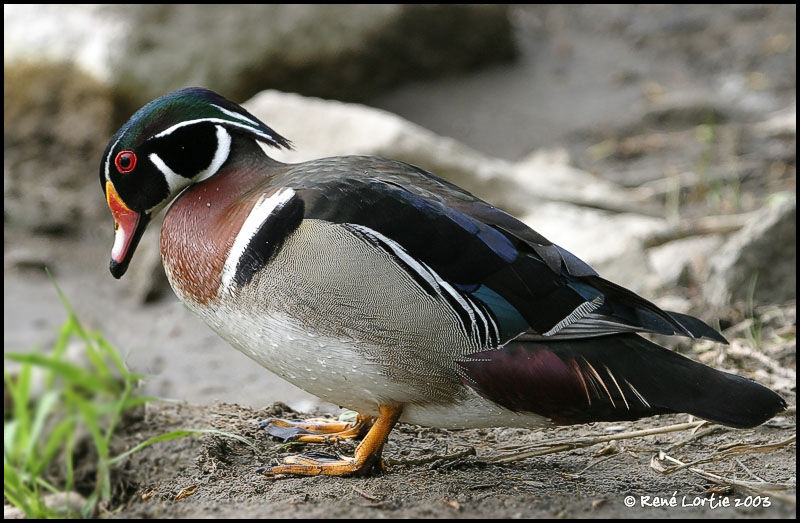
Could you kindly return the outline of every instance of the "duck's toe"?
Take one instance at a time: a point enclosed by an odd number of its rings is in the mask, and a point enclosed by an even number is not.
[[[367,474],[376,466],[381,467],[381,455],[389,434],[402,413],[402,407],[395,406],[379,405],[379,415],[376,419],[366,416],[360,416],[352,425],[357,426],[360,420],[367,424],[365,428],[359,429],[366,431],[366,435],[355,451],[353,458],[339,456],[317,451],[301,455],[296,455],[288,457],[284,460],[284,464],[266,470],[265,474],[278,475],[284,474],[307,475],[333,475],[338,476]],[[286,428],[299,428],[307,431],[302,422]],[[330,437],[330,434],[318,434],[319,438]],[[269,426],[280,426],[280,424],[270,423]],[[290,425],[293,423],[278,420]],[[309,434],[300,434],[301,437]]]
[[[374,421],[374,417],[358,414],[354,422],[344,422],[321,418],[314,418],[302,421],[291,421],[275,418],[270,418],[261,422],[260,426],[270,435],[281,439],[285,442],[294,441],[309,443],[327,442],[360,438],[364,436],[371,427]]]
[[[346,476],[367,474],[377,462],[373,460],[360,460],[356,458],[335,455],[317,451],[299,455],[290,456],[284,459],[285,464],[273,467],[265,471],[266,474],[277,475],[289,474],[310,476],[321,475]]]

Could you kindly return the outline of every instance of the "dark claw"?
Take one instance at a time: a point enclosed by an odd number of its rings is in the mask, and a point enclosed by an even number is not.
[[[262,428],[270,435],[280,439],[284,442],[288,442],[294,440],[298,435],[309,434],[314,434],[314,433],[299,427],[284,427],[273,424],[269,422],[271,420],[266,420],[258,425]]]
[[[278,418],[267,418],[258,422],[258,428],[262,429],[266,429],[272,422],[278,420]]]

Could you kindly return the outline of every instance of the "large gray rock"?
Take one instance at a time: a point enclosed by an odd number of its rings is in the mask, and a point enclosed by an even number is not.
[[[339,5],[232,4],[220,5],[5,5],[4,10],[4,60],[71,61],[118,89],[134,107],[174,89],[192,85],[206,86],[238,101],[268,87],[341,99],[361,99],[404,81],[456,71],[510,58],[514,53],[507,7],[499,5],[397,5],[393,4]]]
[[[708,273],[708,260],[721,246],[724,242],[724,237],[719,234],[709,234],[687,237],[647,249],[648,260],[653,270],[652,285],[654,289],[661,287],[667,289],[679,286],[686,286],[700,283],[701,275]]]
[[[755,284],[752,297],[754,304],[780,303],[796,299],[796,197],[792,194],[765,206],[743,229],[731,236],[723,247],[711,260],[709,277],[704,287],[707,301],[715,307],[725,307],[734,302],[747,302],[750,298],[751,287]]]

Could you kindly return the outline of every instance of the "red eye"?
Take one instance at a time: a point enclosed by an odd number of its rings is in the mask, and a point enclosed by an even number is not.
[[[117,154],[115,161],[115,165],[118,171],[122,174],[128,173],[134,170],[137,162],[137,157],[135,153],[131,151],[122,151]]]

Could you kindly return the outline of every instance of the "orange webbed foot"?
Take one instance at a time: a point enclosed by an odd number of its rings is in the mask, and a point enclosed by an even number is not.
[[[380,457],[384,446],[392,429],[402,413],[402,408],[381,405],[379,409],[379,414],[377,418],[359,416],[353,426],[346,429],[324,434],[298,434],[291,436],[293,441],[326,441],[326,439],[344,432],[348,433],[356,428],[360,420],[371,420],[371,425],[363,439],[356,449],[353,458],[319,452],[310,452],[306,454],[290,456],[284,459],[284,464],[267,469],[264,473],[275,475],[285,474],[306,475],[328,475],[341,476],[366,474],[377,464],[381,463]],[[317,421],[300,423],[286,422],[289,426],[285,428],[308,430],[311,425],[316,426]],[[320,439],[311,440],[299,439],[305,436],[313,436]],[[332,425],[324,427],[331,430],[339,427]],[[272,426],[280,426],[273,421]]]

